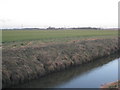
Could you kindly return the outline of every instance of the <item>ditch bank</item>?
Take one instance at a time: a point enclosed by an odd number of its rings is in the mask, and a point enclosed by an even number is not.
[[[70,67],[70,66],[74,66],[86,63],[91,62],[99,58],[101,58],[105,56],[107,56],[118,51],[119,50],[118,43],[118,39],[97,39],[93,40],[86,40],[77,42],[57,44],[49,45],[41,47],[35,47],[29,46],[31,47],[17,48],[11,48],[7,49],[3,48],[2,55],[2,82],[3,88],[10,87],[10,86],[22,83],[27,82],[33,79],[36,79],[43,76],[53,72],[57,72],[58,71],[63,70]],[[87,67],[87,64],[86,65]]]
[[[112,82],[105,84],[102,86],[101,85],[101,90],[106,88],[109,89],[107,88],[111,89],[115,89],[120,90],[120,81],[115,81],[117,82]]]

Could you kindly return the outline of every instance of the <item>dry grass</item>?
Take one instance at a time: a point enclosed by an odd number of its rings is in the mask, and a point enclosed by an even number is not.
[[[90,40],[82,41],[67,43],[51,44],[41,47],[37,46],[37,47],[30,46],[32,47],[16,48],[4,48],[3,51],[2,73],[3,77],[2,79],[3,85],[3,87],[5,87],[16,84],[28,81],[32,79],[34,79],[49,73],[62,70],[67,68],[71,66],[78,65],[85,63],[87,63],[97,59],[98,58],[105,56],[107,56],[114,52],[118,50],[118,40],[116,39],[97,39],[93,40]]]

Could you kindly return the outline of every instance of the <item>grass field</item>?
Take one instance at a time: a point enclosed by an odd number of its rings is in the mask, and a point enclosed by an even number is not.
[[[53,30],[46,30],[48,31],[42,30],[13,30],[9,31],[11,30],[7,31],[9,30],[6,30],[2,31],[2,42],[8,42],[19,41],[23,41],[38,40],[45,41],[49,40],[47,41],[54,40],[58,41],[61,40],[66,40],[79,38],[83,38],[96,37],[106,37],[113,36],[117,36],[118,32],[119,31],[113,30],[55,30],[57,31]]]

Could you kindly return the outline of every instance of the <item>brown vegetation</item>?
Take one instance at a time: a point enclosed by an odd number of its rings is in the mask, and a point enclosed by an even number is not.
[[[101,90],[102,90],[105,89],[103,90],[108,89],[115,89],[120,90],[120,80],[118,81],[105,84],[102,86],[101,85]]]
[[[95,39],[97,40],[79,41],[81,42],[71,43],[57,44],[49,45],[42,47],[29,47],[19,48],[3,49],[2,74],[2,79],[3,87],[7,87],[11,85],[15,85],[16,84],[25,82],[39,77],[49,73],[62,70],[67,68],[71,66],[78,65],[90,62],[96,59],[101,57],[110,55],[112,53],[116,52],[119,48],[117,39]]]

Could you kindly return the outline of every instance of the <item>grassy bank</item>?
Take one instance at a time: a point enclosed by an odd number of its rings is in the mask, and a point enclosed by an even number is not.
[[[118,50],[118,41],[115,37],[114,39],[102,39],[86,40],[74,42],[66,43],[51,44],[40,46],[18,47],[20,48],[3,48],[3,57],[2,68],[2,72],[3,78],[2,76],[3,87],[7,87],[8,86],[17,84],[25,82],[42,76],[47,74],[53,72],[59,71],[67,68],[71,66],[79,65],[85,63],[91,62],[96,59],[101,57],[111,55],[109,54],[113,53]],[[87,64],[86,65],[87,67]]]
[[[115,59],[117,58],[115,57],[119,57],[119,54],[118,53],[112,54],[111,55],[106,57],[105,57],[95,60],[94,61],[94,62],[87,63],[87,67],[86,64],[79,65],[79,66],[70,67],[67,69],[56,73],[52,73],[42,77],[43,78],[36,79],[38,80],[34,79],[36,80],[31,80],[30,82],[17,85],[18,86],[12,86],[15,88],[25,88],[23,87],[30,88],[48,88],[57,86],[62,83],[67,82],[73,78],[77,77],[85,73],[86,72],[88,72],[98,67],[100,67],[114,60]],[[78,85],[82,86],[81,84]]]

